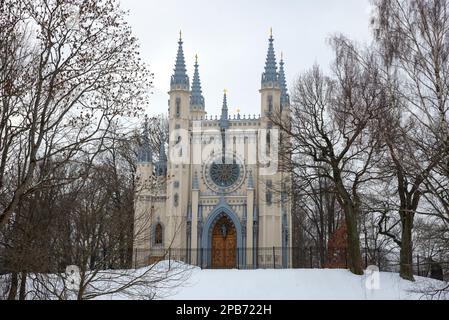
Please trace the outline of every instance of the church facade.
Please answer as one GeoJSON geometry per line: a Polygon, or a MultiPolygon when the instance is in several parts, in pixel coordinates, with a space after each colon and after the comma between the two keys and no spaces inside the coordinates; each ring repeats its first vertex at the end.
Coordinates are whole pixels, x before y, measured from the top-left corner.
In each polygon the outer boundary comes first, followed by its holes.
{"type": "Polygon", "coordinates": [[[140,266],[171,257],[195,265],[214,268],[233,268],[237,267],[256,268],[260,265],[286,266],[289,262],[291,242],[291,204],[287,195],[291,181],[291,175],[282,169],[278,155],[283,142],[280,133],[270,120],[270,115],[276,113],[288,120],[289,104],[283,58],[277,66],[273,35],[269,37],[268,51],[259,94],[261,98],[260,115],[229,115],[227,92],[224,92],[221,116],[207,116],[201,85],[198,58],[195,62],[192,84],[187,73],[181,36],[179,40],[175,66],[170,85],[168,118],[169,134],[167,146],[162,143],[157,161],[153,161],[146,131],[138,158],[134,226],[134,265],[140,266]]]}

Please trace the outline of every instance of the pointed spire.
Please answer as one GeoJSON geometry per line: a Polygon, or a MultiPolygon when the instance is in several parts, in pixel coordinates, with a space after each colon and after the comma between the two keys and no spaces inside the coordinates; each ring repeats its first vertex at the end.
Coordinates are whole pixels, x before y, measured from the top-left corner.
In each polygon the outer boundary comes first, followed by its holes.
{"type": "Polygon", "coordinates": [[[138,156],[138,161],[144,163],[152,163],[152,153],[149,138],[149,131],[148,118],[146,115],[145,119],[144,124],[142,143],[139,149],[138,156]]]}
{"type": "Polygon", "coordinates": [[[224,95],[223,99],[222,112],[221,119],[228,119],[228,115],[227,98],[227,89],[224,89],[224,95]]]}
{"type": "Polygon", "coordinates": [[[192,91],[190,103],[191,106],[196,106],[200,108],[198,109],[204,110],[205,103],[204,102],[204,98],[202,94],[201,84],[200,79],[198,67],[199,67],[198,62],[198,55],[195,56],[194,74],[192,84],[192,91]]]}
{"type": "Polygon", "coordinates": [[[274,41],[272,33],[272,29],[270,29],[270,33],[269,44],[267,55],[264,72],[262,75],[262,87],[266,87],[266,86],[270,87],[277,86],[278,80],[277,66],[274,48],[273,41],[274,41]]]}
{"type": "Polygon", "coordinates": [[[163,141],[162,140],[160,145],[159,152],[159,161],[163,161],[166,162],[167,160],[167,158],[165,150],[165,142],[163,141]]]}
{"type": "Polygon", "coordinates": [[[284,66],[283,53],[281,52],[280,68],[279,73],[279,84],[281,91],[281,108],[282,108],[289,105],[290,101],[290,99],[287,88],[284,66]]]}
{"type": "Polygon", "coordinates": [[[174,71],[174,73],[171,78],[171,89],[180,89],[189,90],[189,77],[188,79],[184,56],[182,44],[183,44],[181,30],[180,32],[180,36],[178,44],[178,49],[176,61],[174,71]]]}
{"type": "Polygon", "coordinates": [[[221,127],[226,128],[229,126],[228,120],[228,115],[227,96],[227,89],[224,89],[223,103],[221,116],[220,121],[220,125],[221,127]]]}
{"type": "Polygon", "coordinates": [[[159,156],[158,161],[156,165],[156,172],[157,176],[166,176],[167,170],[167,156],[165,150],[165,138],[163,133],[161,139],[161,140],[159,148],[159,156]]]}

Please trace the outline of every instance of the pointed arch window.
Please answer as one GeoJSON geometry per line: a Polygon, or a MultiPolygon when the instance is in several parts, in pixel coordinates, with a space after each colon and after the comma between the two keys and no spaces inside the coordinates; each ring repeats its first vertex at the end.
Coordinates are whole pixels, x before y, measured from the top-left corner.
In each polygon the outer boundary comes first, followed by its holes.
{"type": "Polygon", "coordinates": [[[268,114],[272,114],[273,108],[273,97],[274,96],[270,95],[268,97],[268,114]]]}
{"type": "Polygon", "coordinates": [[[266,139],[266,152],[267,156],[270,156],[271,151],[270,147],[271,149],[271,134],[270,130],[267,130],[266,139]]]}
{"type": "Polygon", "coordinates": [[[162,245],[163,243],[163,228],[161,223],[157,223],[156,227],[155,225],[154,238],[154,244],[157,245],[162,245]]]}
{"type": "Polygon", "coordinates": [[[272,193],[271,191],[267,191],[266,194],[266,201],[267,205],[271,205],[272,203],[272,193]]]}
{"type": "Polygon", "coordinates": [[[181,100],[180,98],[176,98],[176,117],[180,117],[180,110],[181,100]]]}
{"type": "Polygon", "coordinates": [[[272,203],[272,199],[273,195],[271,190],[273,185],[273,184],[272,180],[267,180],[266,185],[267,189],[266,194],[266,201],[267,205],[271,205],[272,203]]]}

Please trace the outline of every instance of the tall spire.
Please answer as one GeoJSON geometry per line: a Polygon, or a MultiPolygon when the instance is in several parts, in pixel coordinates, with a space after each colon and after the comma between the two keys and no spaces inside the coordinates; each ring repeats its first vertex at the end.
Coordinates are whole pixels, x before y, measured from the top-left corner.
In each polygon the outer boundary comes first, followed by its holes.
{"type": "Polygon", "coordinates": [[[290,101],[290,98],[287,89],[286,79],[285,75],[284,66],[283,54],[281,53],[280,67],[279,74],[279,84],[281,91],[281,108],[285,107],[285,106],[289,105],[290,101]]]}
{"type": "Polygon", "coordinates": [[[142,143],[140,146],[138,154],[138,161],[142,163],[152,163],[152,153],[149,138],[148,117],[145,117],[144,127],[143,132],[143,136],[142,143]]]}
{"type": "Polygon", "coordinates": [[[167,161],[167,158],[165,150],[165,141],[161,141],[159,151],[159,160],[161,160],[165,162],[167,161]]]}
{"type": "Polygon", "coordinates": [[[182,44],[183,44],[181,30],[180,32],[180,37],[178,43],[178,49],[176,61],[174,71],[174,73],[171,78],[171,89],[180,89],[189,90],[189,79],[187,73],[182,44]]]}
{"type": "Polygon", "coordinates": [[[192,91],[190,103],[191,106],[199,107],[200,110],[203,110],[205,105],[204,100],[202,93],[201,85],[198,67],[199,67],[198,62],[198,55],[196,55],[195,58],[195,63],[194,67],[195,69],[192,84],[192,91]]]}
{"type": "Polygon", "coordinates": [[[274,41],[272,33],[272,29],[270,29],[270,33],[269,44],[266,60],[264,73],[262,75],[262,87],[266,87],[266,86],[270,87],[277,86],[278,82],[278,79],[277,66],[274,48],[273,41],[274,41]]]}
{"type": "Polygon", "coordinates": [[[228,114],[227,97],[227,91],[228,90],[224,89],[224,93],[223,100],[222,110],[221,119],[223,120],[227,120],[228,118],[228,114]]]}
{"type": "Polygon", "coordinates": [[[228,90],[224,89],[223,103],[222,107],[222,111],[220,121],[220,126],[224,128],[227,128],[229,125],[227,100],[227,91],[228,90]]]}

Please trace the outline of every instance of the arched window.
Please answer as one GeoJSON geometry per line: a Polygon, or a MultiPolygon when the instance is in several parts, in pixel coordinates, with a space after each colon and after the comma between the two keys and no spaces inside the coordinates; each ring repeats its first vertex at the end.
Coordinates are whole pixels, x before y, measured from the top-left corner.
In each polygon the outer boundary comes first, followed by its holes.
{"type": "Polygon", "coordinates": [[[180,117],[180,110],[181,100],[180,98],[176,98],[176,117],[180,117]]]}
{"type": "Polygon", "coordinates": [[[177,192],[174,196],[174,206],[177,207],[178,207],[179,203],[179,196],[177,192]]]}
{"type": "Polygon", "coordinates": [[[271,115],[273,110],[273,96],[269,95],[268,98],[268,114],[271,115]]]}
{"type": "Polygon", "coordinates": [[[267,185],[266,200],[267,205],[271,205],[272,203],[272,193],[271,189],[273,184],[272,181],[273,180],[267,180],[266,187],[267,185]]]}
{"type": "Polygon", "coordinates": [[[154,243],[154,244],[158,245],[162,245],[163,241],[163,229],[161,223],[158,223],[155,228],[154,243]]]}
{"type": "Polygon", "coordinates": [[[266,194],[266,201],[267,205],[271,205],[272,203],[272,193],[271,191],[267,191],[266,194]]]}
{"type": "Polygon", "coordinates": [[[270,130],[267,130],[266,139],[266,152],[267,156],[270,156],[271,150],[271,135],[270,130]]]}

